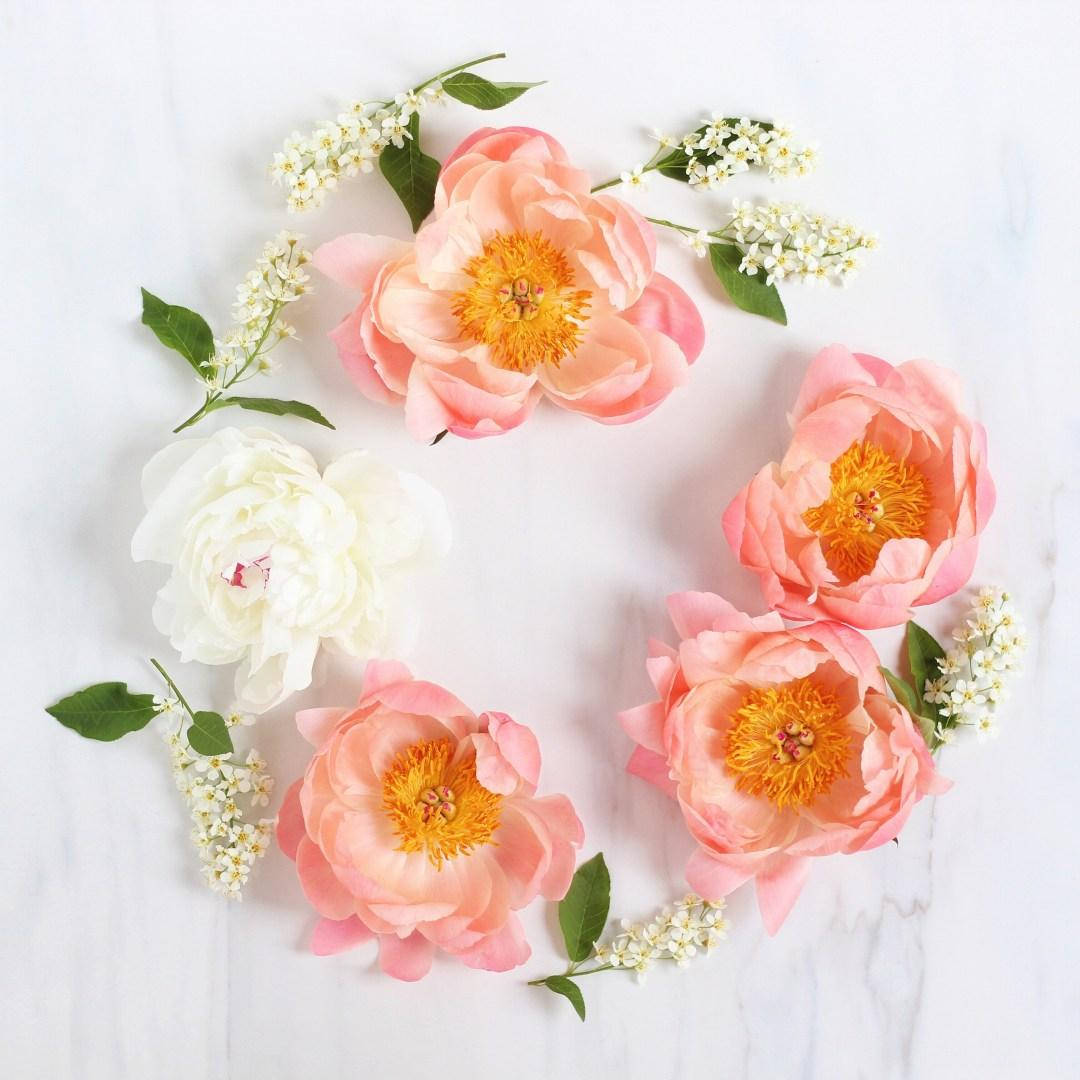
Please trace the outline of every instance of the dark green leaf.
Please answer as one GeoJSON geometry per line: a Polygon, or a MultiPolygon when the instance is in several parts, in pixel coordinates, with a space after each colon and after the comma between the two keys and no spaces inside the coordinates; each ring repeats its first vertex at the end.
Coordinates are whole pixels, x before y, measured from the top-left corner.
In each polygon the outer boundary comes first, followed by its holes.
{"type": "Polygon", "coordinates": [[[559,919],[569,959],[574,962],[583,961],[590,955],[593,945],[602,933],[607,920],[610,902],[610,876],[601,852],[577,868],[569,889],[559,906],[559,919]]]}
{"type": "Polygon", "coordinates": [[[945,650],[930,633],[913,621],[909,621],[906,628],[907,658],[913,686],[918,700],[920,713],[925,708],[923,696],[926,681],[937,677],[940,673],[936,660],[944,657],[945,650]]]}
{"type": "Polygon", "coordinates": [[[884,667],[879,667],[879,670],[885,678],[897,701],[916,717],[920,712],[914,689],[897,675],[884,667]]]}
{"type": "Polygon", "coordinates": [[[184,307],[169,305],[143,288],[141,290],[143,305],[141,322],[153,331],[161,343],[181,354],[202,379],[207,375],[208,369],[202,366],[214,353],[213,335],[208,324],[200,315],[184,307]]]}
{"type": "Polygon", "coordinates": [[[786,313],[775,285],[766,285],[764,274],[760,271],[756,276],[749,276],[739,271],[742,255],[740,249],[732,244],[714,243],[709,245],[709,254],[712,267],[728,295],[736,306],[745,311],[763,316],[784,325],[788,324],[786,313]]]}
{"type": "Polygon", "coordinates": [[[572,980],[564,976],[553,975],[545,979],[543,984],[550,990],[567,998],[583,1022],[586,1017],[584,1000],[579,986],[572,980]]]}
{"type": "Polygon", "coordinates": [[[215,756],[230,753],[234,750],[225,720],[220,714],[208,711],[199,711],[194,714],[188,733],[188,743],[193,750],[204,756],[215,756]]]}
{"type": "Polygon", "coordinates": [[[237,406],[247,410],[281,416],[292,415],[302,418],[334,430],[333,426],[315,407],[293,400],[283,400],[268,398],[230,396],[216,399],[205,407],[208,412],[232,406],[237,406]]]}
{"type": "Polygon", "coordinates": [[[435,159],[423,153],[419,144],[419,115],[413,112],[408,124],[408,130],[412,137],[405,140],[403,147],[399,149],[391,143],[382,152],[379,159],[380,170],[408,212],[414,233],[433,208],[435,188],[441,164],[435,159]]]}
{"type": "Polygon", "coordinates": [[[445,429],[436,436],[430,444],[432,446],[438,445],[449,433],[448,430],[445,429]]]}
{"type": "Polygon", "coordinates": [[[490,110],[499,108],[515,100],[529,89],[543,84],[539,82],[533,83],[491,82],[472,72],[461,72],[442,81],[442,89],[452,97],[466,104],[482,110],[490,110]]]}
{"type": "Polygon", "coordinates": [[[132,694],[124,682],[106,682],[88,687],[65,698],[45,710],[62,724],[87,738],[103,741],[113,741],[128,733],[142,729],[155,715],[153,694],[132,694]]]}

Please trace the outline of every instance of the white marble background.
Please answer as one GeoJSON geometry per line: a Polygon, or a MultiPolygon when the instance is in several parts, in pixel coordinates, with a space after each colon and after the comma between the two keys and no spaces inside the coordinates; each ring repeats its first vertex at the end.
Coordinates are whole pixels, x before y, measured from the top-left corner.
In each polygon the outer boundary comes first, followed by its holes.
{"type": "MultiPolygon", "coordinates": [[[[0,6],[3,155],[4,530],[3,911],[0,920],[0,1073],[11,1078],[414,1078],[623,1076],[624,1080],[1076,1077],[1079,1057],[1076,684],[1078,474],[1076,5],[1061,3],[812,4],[496,2],[398,4],[5,0],[0,6]],[[268,393],[314,401],[339,423],[336,434],[287,418],[270,424],[322,456],[363,445],[427,476],[450,500],[457,546],[428,600],[429,617],[413,666],[478,708],[500,708],[535,726],[546,752],[544,788],[571,793],[587,825],[587,852],[604,849],[614,873],[614,914],[638,917],[680,891],[689,843],[672,804],[621,771],[629,747],[612,714],[646,697],[645,638],[668,633],[662,597],[680,587],[710,588],[756,610],[757,588],[723,545],[718,515],[748,474],[785,447],[785,416],[812,352],[835,339],[894,360],[925,355],[959,370],[989,435],[1000,500],[974,580],[1007,584],[1027,613],[1033,637],[1027,675],[998,743],[945,753],[953,793],[919,807],[898,847],[821,862],[782,933],[768,940],[746,889],[732,897],[730,945],[686,972],[658,971],[644,988],[613,974],[586,983],[589,1023],[525,980],[561,967],[552,911],[539,904],[525,915],[535,954],[524,970],[496,977],[444,962],[419,986],[381,978],[366,951],[320,960],[304,952],[312,921],[289,863],[276,852],[261,865],[243,905],[228,906],[202,888],[163,749],[149,733],[106,746],[81,741],[41,712],[57,696],[106,677],[153,685],[144,657],[175,658],[149,622],[161,568],[129,563],[140,468],[197,400],[189,373],[138,325],[138,285],[225,322],[234,283],[287,215],[263,168],[282,137],[353,96],[393,91],[440,67],[501,48],[511,55],[491,77],[551,80],[493,119],[548,127],[599,177],[648,156],[647,126],[689,126],[709,108],[785,118],[823,146],[820,172],[778,188],[752,177],[702,198],[660,180],[641,201],[650,211],[706,221],[734,195],[790,196],[879,230],[884,243],[862,278],[848,290],[785,289],[789,329],[736,312],[679,245],[663,240],[659,262],[700,301],[710,337],[691,384],[641,425],[610,430],[545,407],[508,438],[427,448],[409,442],[398,415],[354,394],[323,335],[345,308],[346,296],[325,282],[300,316],[304,340],[268,393]]],[[[407,233],[405,217],[377,177],[349,182],[325,210],[299,223],[313,242],[353,229],[407,233]]],[[[285,706],[261,721],[255,739],[284,783],[300,772],[305,752],[285,706]]],[[[429,123],[429,149],[442,156],[483,117],[456,104],[429,123]]],[[[190,667],[177,673],[195,700],[226,706],[229,672],[190,667]]],[[[295,705],[349,700],[359,674],[340,665],[295,705]]],[[[960,609],[954,600],[924,614],[942,632],[960,609]]],[[[885,662],[896,661],[897,634],[878,634],[885,662]]]]}

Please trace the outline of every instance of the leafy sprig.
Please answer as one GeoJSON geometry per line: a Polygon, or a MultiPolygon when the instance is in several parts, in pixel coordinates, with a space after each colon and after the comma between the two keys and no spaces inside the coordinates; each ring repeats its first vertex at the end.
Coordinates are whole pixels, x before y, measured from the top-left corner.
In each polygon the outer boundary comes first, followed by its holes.
{"type": "Polygon", "coordinates": [[[169,304],[142,288],[142,323],[150,328],[162,344],[180,354],[198,376],[205,395],[202,405],[172,430],[177,434],[218,409],[233,407],[277,415],[293,415],[333,429],[333,425],[314,407],[298,401],[230,394],[228,390],[260,374],[269,374],[276,367],[269,354],[281,342],[295,336],[293,328],[280,317],[283,309],[309,291],[304,267],[311,255],[299,246],[298,237],[285,232],[265,246],[257,264],[238,288],[238,298],[234,306],[236,326],[219,340],[215,338],[207,321],[199,314],[183,306],[169,304]]]}
{"type": "Polygon", "coordinates": [[[601,852],[580,866],[574,876],[569,890],[559,906],[559,920],[569,961],[565,972],[530,981],[529,985],[542,986],[567,999],[581,1020],[587,1018],[584,997],[576,980],[588,975],[613,970],[634,971],[640,982],[656,961],[669,960],[683,968],[700,952],[707,954],[726,936],[728,925],[721,915],[723,902],[709,902],[691,893],[675,905],[664,908],[646,924],[633,925],[624,920],[620,931],[609,944],[597,944],[607,923],[610,903],[610,876],[601,852]]]}
{"type": "Polygon", "coordinates": [[[336,188],[341,178],[373,171],[375,162],[408,214],[414,233],[432,210],[440,163],[421,149],[420,112],[430,104],[451,98],[482,111],[495,110],[512,102],[540,82],[493,82],[468,69],[506,56],[499,51],[445,69],[389,99],[370,102],[354,101],[333,121],[324,121],[306,137],[294,132],[270,165],[270,176],[287,188],[287,201],[290,211],[306,211],[321,205],[327,192],[336,188]]]}

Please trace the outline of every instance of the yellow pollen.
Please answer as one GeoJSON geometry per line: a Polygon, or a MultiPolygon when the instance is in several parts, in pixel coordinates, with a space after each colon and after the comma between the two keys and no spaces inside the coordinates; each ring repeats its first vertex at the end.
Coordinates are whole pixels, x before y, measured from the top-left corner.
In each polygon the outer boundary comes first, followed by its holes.
{"type": "Polygon", "coordinates": [[[739,790],[766,797],[779,809],[810,804],[818,795],[826,793],[837,779],[847,775],[847,761],[850,739],[836,698],[806,677],[781,685],[751,689],[734,715],[726,740],[725,763],[736,778],[736,786],[739,790]]]}
{"type": "Polygon", "coordinates": [[[826,501],[804,513],[803,520],[821,538],[828,566],[846,583],[871,572],[883,547],[888,539],[922,537],[930,501],[925,477],[914,467],[893,457],[879,446],[869,442],[853,443],[830,467],[831,491],[826,501]]]}
{"type": "Polygon", "coordinates": [[[563,358],[573,353],[581,342],[591,292],[574,289],[574,273],[566,256],[540,233],[523,233],[496,234],[484,245],[483,252],[469,261],[463,270],[474,280],[470,287],[454,296],[452,306],[462,334],[470,340],[488,345],[494,362],[504,368],[528,373],[541,363],[558,367],[563,358]]]}
{"type": "Polygon", "coordinates": [[[443,862],[490,843],[499,823],[502,797],[488,790],[477,780],[474,759],[452,765],[453,747],[449,740],[428,740],[410,746],[396,756],[383,777],[383,806],[400,841],[397,850],[408,852],[423,851],[436,868],[441,869],[443,862]]]}

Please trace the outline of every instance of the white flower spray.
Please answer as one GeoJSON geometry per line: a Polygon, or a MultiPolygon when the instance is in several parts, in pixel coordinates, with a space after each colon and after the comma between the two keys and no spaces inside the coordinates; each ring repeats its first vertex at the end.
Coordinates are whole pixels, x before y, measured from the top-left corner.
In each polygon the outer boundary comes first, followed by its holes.
{"type": "Polygon", "coordinates": [[[214,339],[214,352],[202,365],[206,399],[199,409],[174,429],[174,433],[189,427],[215,408],[228,390],[256,376],[275,373],[279,366],[270,354],[282,341],[297,337],[294,327],[280,316],[283,309],[310,292],[309,275],[303,267],[311,261],[311,253],[300,246],[298,235],[285,231],[265,244],[253,268],[237,287],[233,309],[234,327],[222,337],[214,339]]]}
{"type": "Polygon", "coordinates": [[[953,743],[958,735],[975,734],[979,741],[998,736],[997,709],[1009,696],[1009,684],[1021,671],[1021,660],[1026,648],[1026,632],[1009,594],[998,587],[983,587],[965,620],[952,631],[952,638],[957,644],[938,660],[939,676],[926,681],[923,693],[924,700],[936,706],[939,717],[934,729],[935,746],[953,743]]]}
{"type": "Polygon", "coordinates": [[[858,274],[863,255],[877,246],[877,235],[863,231],[848,222],[812,212],[800,205],[786,202],[771,202],[759,205],[735,199],[726,225],[711,231],[678,224],[664,219],[648,218],[654,223],[680,232],[686,244],[700,257],[707,256],[712,245],[734,246],[741,256],[737,270],[750,277],[762,277],[768,286],[787,279],[809,284],[828,282],[845,284],[858,274]]]}
{"type": "MultiPolygon", "coordinates": [[[[154,697],[154,708],[161,722],[162,733],[170,753],[174,778],[190,812],[193,843],[201,859],[203,875],[211,889],[230,899],[239,900],[256,861],[268,852],[275,823],[273,818],[252,819],[256,808],[268,806],[275,780],[266,773],[266,763],[253,748],[241,762],[234,761],[234,751],[204,756],[190,746],[191,710],[170,677],[154,662],[172,692],[154,697]]],[[[255,718],[234,708],[224,720],[225,727],[250,726],[255,718]]]]}

